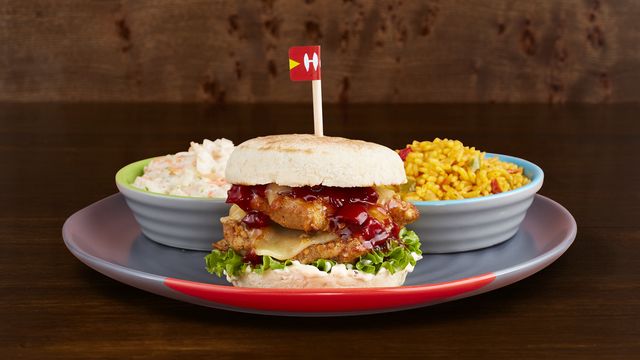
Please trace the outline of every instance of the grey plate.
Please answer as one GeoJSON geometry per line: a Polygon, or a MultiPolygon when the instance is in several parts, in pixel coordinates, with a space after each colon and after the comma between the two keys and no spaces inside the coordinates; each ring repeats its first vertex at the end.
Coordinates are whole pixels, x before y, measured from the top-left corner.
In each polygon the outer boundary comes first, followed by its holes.
{"type": "Polygon", "coordinates": [[[207,253],[202,251],[182,250],[155,243],[144,236],[121,194],[116,194],[84,208],[67,219],[63,228],[63,236],[66,246],[79,260],[98,271],[121,282],[164,296],[205,306],[254,313],[302,316],[350,315],[393,311],[430,305],[483,293],[518,281],[542,269],[558,258],[573,242],[577,229],[575,221],[568,211],[550,199],[537,195],[516,235],[504,243],[480,250],[450,254],[427,254],[408,277],[405,286],[394,288],[362,289],[303,289],[299,290],[235,288],[205,271],[203,258],[207,253]]]}

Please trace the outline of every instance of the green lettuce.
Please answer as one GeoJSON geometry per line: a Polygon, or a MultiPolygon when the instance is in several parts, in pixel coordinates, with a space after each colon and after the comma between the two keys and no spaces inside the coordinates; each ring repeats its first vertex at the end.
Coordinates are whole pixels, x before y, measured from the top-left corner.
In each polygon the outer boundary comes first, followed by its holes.
{"type": "Polygon", "coordinates": [[[415,267],[416,261],[411,253],[421,254],[419,238],[415,232],[403,228],[400,232],[399,236],[401,240],[400,242],[396,241],[390,243],[386,249],[375,250],[361,257],[355,264],[355,268],[361,271],[372,274],[377,274],[380,269],[385,268],[393,275],[396,271],[405,269],[410,264],[415,267]]]}
{"type": "Polygon", "coordinates": [[[226,274],[235,275],[244,272],[251,265],[248,263],[244,263],[242,255],[239,254],[232,250],[224,251],[224,252],[216,249],[206,256],[205,257],[205,262],[207,271],[220,277],[226,272],[226,274]]]}
{"type": "MultiPolygon", "coordinates": [[[[400,240],[391,241],[385,248],[375,250],[360,257],[355,264],[347,264],[347,268],[354,268],[365,273],[376,274],[383,268],[388,270],[392,274],[405,268],[410,264],[415,267],[416,261],[411,253],[422,254],[419,239],[415,232],[403,228],[399,234],[400,240]]],[[[268,256],[262,256],[262,264],[254,265],[244,262],[242,255],[230,249],[226,251],[214,250],[205,257],[206,268],[209,273],[214,274],[220,277],[224,275],[235,276],[250,271],[261,273],[267,270],[283,269],[287,266],[292,264],[291,260],[280,261],[268,256]]],[[[334,260],[319,259],[310,264],[322,271],[329,272],[337,264],[334,260]]]]}

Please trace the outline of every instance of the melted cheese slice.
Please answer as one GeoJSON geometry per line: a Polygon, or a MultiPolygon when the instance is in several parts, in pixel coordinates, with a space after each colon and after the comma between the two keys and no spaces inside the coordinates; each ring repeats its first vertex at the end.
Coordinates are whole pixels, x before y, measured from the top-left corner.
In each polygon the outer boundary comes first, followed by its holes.
{"type": "Polygon", "coordinates": [[[284,260],[292,258],[301,252],[306,248],[313,245],[326,243],[338,239],[336,234],[325,232],[320,232],[313,234],[307,234],[303,231],[287,229],[277,225],[273,225],[266,228],[261,229],[262,233],[254,242],[254,250],[257,255],[267,255],[279,260],[284,260]]]}
{"type": "MultiPolygon", "coordinates": [[[[338,239],[336,234],[325,232],[320,232],[313,234],[308,234],[303,231],[288,229],[276,224],[273,224],[268,227],[261,229],[251,230],[249,237],[257,237],[254,241],[254,250],[257,255],[267,255],[279,260],[291,259],[308,247],[313,245],[326,243],[338,239]]],[[[236,221],[241,221],[246,214],[241,208],[234,204],[230,207],[229,218],[236,221]]]]}

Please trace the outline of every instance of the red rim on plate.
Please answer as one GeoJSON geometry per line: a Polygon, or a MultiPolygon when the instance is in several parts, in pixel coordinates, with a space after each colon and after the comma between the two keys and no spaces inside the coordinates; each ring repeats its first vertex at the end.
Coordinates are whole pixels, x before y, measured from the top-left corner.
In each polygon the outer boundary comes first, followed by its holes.
{"type": "Polygon", "coordinates": [[[164,284],[170,288],[186,295],[234,307],[264,311],[295,312],[339,312],[368,311],[378,309],[389,309],[407,307],[428,302],[438,302],[480,289],[495,280],[495,274],[488,274],[437,284],[391,288],[322,290],[314,289],[248,289],[201,283],[170,278],[164,279],[164,284]]]}

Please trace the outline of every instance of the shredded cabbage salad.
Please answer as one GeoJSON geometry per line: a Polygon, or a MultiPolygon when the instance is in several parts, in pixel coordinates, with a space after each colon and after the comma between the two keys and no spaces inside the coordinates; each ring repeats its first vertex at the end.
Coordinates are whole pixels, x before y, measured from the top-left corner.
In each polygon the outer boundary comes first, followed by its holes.
{"type": "Polygon", "coordinates": [[[216,198],[225,198],[230,185],[225,181],[225,168],[230,155],[234,148],[233,142],[223,138],[213,141],[205,139],[202,144],[192,142],[188,151],[153,159],[145,168],[142,176],[137,177],[133,185],[144,190],[169,195],[216,198]]]}

